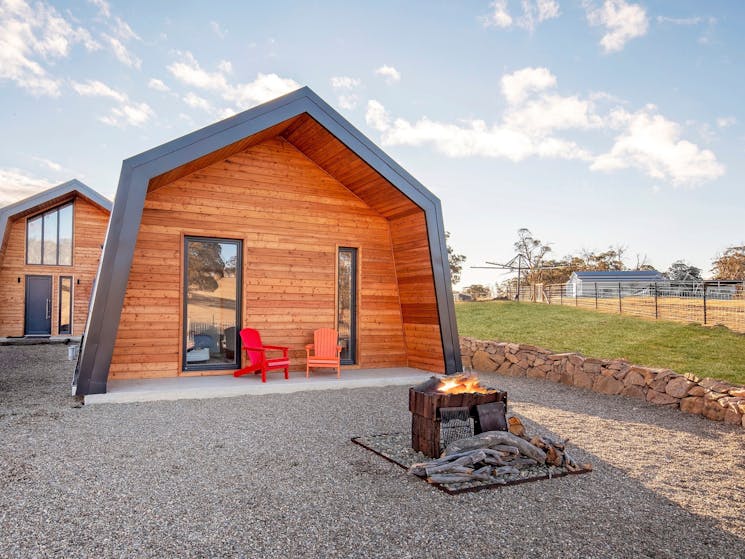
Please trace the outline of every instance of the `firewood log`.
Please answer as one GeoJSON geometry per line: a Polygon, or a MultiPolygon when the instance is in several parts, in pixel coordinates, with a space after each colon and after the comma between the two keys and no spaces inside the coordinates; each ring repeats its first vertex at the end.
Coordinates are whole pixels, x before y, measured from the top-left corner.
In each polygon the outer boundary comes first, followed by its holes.
{"type": "Polygon", "coordinates": [[[443,454],[448,455],[475,449],[488,448],[498,445],[507,445],[517,447],[521,454],[533,459],[542,464],[546,462],[546,453],[523,439],[508,432],[498,431],[488,431],[474,436],[456,441],[447,446],[443,454]]]}
{"type": "Polygon", "coordinates": [[[494,468],[492,475],[495,476],[502,476],[519,474],[519,470],[517,468],[510,466],[502,466],[504,467],[494,468]]]}
{"type": "Polygon", "coordinates": [[[474,471],[471,475],[474,480],[483,481],[489,481],[491,477],[492,467],[488,465],[474,471]]]}
{"type": "Polygon", "coordinates": [[[445,484],[450,483],[465,482],[474,481],[471,475],[461,474],[436,474],[426,479],[428,482],[433,483],[445,484]]]}

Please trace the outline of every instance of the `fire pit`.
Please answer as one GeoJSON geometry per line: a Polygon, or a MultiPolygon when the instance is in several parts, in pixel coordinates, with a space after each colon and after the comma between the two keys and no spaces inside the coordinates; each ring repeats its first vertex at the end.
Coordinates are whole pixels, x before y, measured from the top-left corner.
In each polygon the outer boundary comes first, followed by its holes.
{"type": "Polygon", "coordinates": [[[413,449],[433,458],[438,457],[443,447],[454,440],[465,438],[484,431],[499,430],[507,430],[505,418],[508,393],[481,386],[476,377],[465,375],[455,375],[439,379],[434,376],[422,384],[409,388],[409,409],[412,414],[411,443],[413,449]]]}

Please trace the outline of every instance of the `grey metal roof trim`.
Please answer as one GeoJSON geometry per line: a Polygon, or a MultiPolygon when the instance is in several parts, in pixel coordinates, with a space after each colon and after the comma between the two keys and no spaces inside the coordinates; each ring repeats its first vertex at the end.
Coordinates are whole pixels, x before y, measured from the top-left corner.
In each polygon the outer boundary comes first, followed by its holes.
{"type": "Polygon", "coordinates": [[[19,214],[32,211],[35,208],[58,198],[62,198],[73,193],[78,193],[106,211],[111,212],[112,206],[112,202],[90,187],[75,178],[66,182],[35,194],[24,199],[4,207],[0,208],[0,243],[4,244],[5,235],[8,223],[13,217],[19,214]]]}
{"type": "Polygon", "coordinates": [[[74,392],[79,395],[105,392],[110,364],[148,185],[151,179],[294,117],[307,113],[396,188],[421,208],[425,213],[435,287],[446,372],[453,373],[462,369],[441,207],[439,199],[395,162],[309,88],[304,87],[295,91],[137,155],[124,161],[99,269],[99,275],[92,296],[92,305],[73,381],[74,392]]]}

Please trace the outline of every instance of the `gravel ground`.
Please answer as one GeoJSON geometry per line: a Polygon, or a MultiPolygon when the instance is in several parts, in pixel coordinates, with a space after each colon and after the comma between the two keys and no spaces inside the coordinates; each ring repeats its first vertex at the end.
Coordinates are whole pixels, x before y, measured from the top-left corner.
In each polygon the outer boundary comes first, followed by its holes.
{"type": "Polygon", "coordinates": [[[352,436],[406,430],[409,424],[406,387],[343,390],[218,399],[79,407],[68,394],[71,366],[64,346],[0,347],[0,557],[219,557],[498,557],[745,557],[745,435],[742,430],[633,401],[533,380],[484,376],[487,383],[509,391],[511,409],[561,436],[570,438],[580,459],[594,463],[593,473],[451,497],[405,474],[401,469],[349,441],[352,436]]]}

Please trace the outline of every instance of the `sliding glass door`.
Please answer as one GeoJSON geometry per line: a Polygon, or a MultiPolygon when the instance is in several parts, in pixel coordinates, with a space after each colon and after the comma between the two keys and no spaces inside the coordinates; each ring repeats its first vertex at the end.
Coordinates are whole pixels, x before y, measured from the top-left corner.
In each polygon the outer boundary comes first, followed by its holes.
{"type": "Polygon", "coordinates": [[[356,338],[357,304],[356,298],[357,288],[357,248],[340,247],[338,251],[337,276],[337,329],[339,333],[339,343],[342,347],[341,364],[356,364],[356,338]]]}
{"type": "Polygon", "coordinates": [[[238,240],[197,237],[186,237],[184,247],[183,367],[184,371],[240,368],[240,346],[238,339],[240,320],[241,297],[242,243],[238,240]]]}

